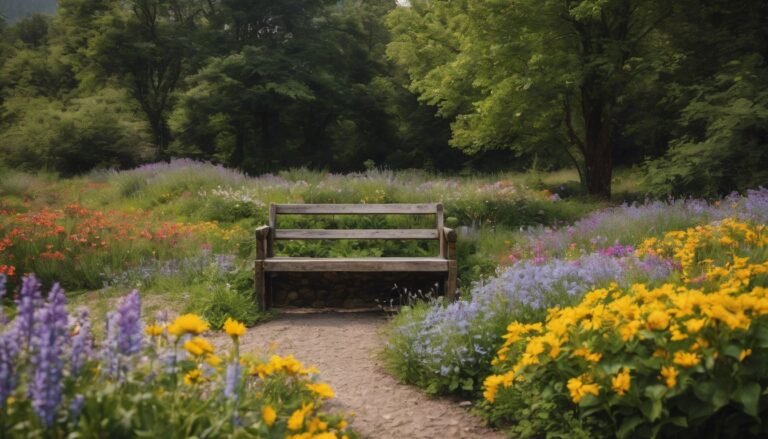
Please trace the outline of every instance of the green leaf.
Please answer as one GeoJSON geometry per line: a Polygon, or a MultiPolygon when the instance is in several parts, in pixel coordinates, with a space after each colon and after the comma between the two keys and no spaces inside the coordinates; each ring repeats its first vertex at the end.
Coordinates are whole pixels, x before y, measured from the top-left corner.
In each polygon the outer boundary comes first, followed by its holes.
{"type": "Polygon", "coordinates": [[[744,407],[744,412],[758,419],[758,407],[762,390],[760,385],[754,381],[742,384],[739,388],[737,388],[733,395],[733,400],[739,403],[744,407]]]}
{"type": "Polygon", "coordinates": [[[623,439],[628,437],[636,427],[644,423],[644,418],[637,416],[633,416],[624,419],[616,433],[617,439],[623,439]]]}

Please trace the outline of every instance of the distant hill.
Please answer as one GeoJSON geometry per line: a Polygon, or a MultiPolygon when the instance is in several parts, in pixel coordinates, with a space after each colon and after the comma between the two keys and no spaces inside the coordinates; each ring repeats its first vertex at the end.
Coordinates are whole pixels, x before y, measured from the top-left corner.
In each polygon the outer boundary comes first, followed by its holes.
{"type": "Polygon", "coordinates": [[[8,23],[13,23],[29,15],[36,13],[44,13],[53,14],[56,10],[57,4],[57,0],[0,0],[0,13],[5,21],[8,23]]]}

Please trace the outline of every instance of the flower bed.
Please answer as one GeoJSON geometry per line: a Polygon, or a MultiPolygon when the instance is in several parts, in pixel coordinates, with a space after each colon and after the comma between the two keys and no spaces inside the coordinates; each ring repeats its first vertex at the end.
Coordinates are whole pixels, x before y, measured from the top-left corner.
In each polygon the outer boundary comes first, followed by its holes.
{"type": "Polygon", "coordinates": [[[16,273],[35,272],[44,281],[51,282],[55,279],[62,281],[68,287],[98,288],[106,281],[110,272],[119,273],[144,261],[178,259],[188,255],[223,250],[223,245],[236,231],[225,231],[212,222],[192,224],[188,223],[155,221],[148,214],[92,210],[76,204],[70,204],[61,209],[43,209],[24,212],[3,212],[0,217],[0,273],[8,275],[13,280],[16,273]]]}
{"type": "Polygon", "coordinates": [[[639,282],[628,287],[615,284],[590,291],[578,305],[551,309],[543,322],[514,322],[508,325],[504,342],[493,362],[495,373],[484,381],[484,397],[492,420],[513,422],[516,435],[526,437],[559,432],[590,437],[667,437],[683,434],[688,437],[757,437],[765,434],[767,373],[764,365],[768,359],[768,263],[765,251],[768,246],[767,226],[726,219],[715,223],[667,233],[660,239],[647,239],[638,250],[639,255],[670,256],[680,265],[680,272],[671,281],[655,287],[639,282]]]}
{"type": "MultiPolygon", "coordinates": [[[[250,358],[239,353],[239,339],[246,331],[242,324],[228,319],[223,330],[233,339],[230,350],[217,351],[203,335],[208,329],[208,323],[191,313],[166,322],[162,316],[147,326],[142,320],[140,295],[135,291],[121,299],[116,309],[108,314],[105,341],[94,346],[91,322],[85,310],[72,317],[67,311],[63,290],[55,285],[44,300],[36,277],[26,276],[18,296],[15,317],[11,320],[0,313],[0,430],[11,437],[208,437],[333,438],[354,437],[342,415],[322,412],[323,401],[334,396],[331,387],[317,380],[317,371],[292,357],[250,358]]],[[[0,275],[0,299],[5,292],[5,277],[0,275]]]]}

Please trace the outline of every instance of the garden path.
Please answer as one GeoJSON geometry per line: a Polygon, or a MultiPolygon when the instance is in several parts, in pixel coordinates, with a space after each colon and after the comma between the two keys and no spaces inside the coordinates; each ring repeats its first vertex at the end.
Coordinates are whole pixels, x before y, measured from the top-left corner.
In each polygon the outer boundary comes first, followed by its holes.
{"type": "Polygon", "coordinates": [[[322,380],[328,382],[337,394],[328,407],[344,412],[354,411],[355,415],[351,424],[365,438],[503,438],[502,434],[484,427],[481,421],[456,402],[442,398],[430,398],[416,388],[398,383],[393,377],[386,373],[376,355],[384,341],[380,333],[387,317],[378,313],[323,312],[302,314],[283,314],[268,322],[251,328],[241,340],[241,353],[266,352],[271,348],[281,355],[294,354],[299,361],[319,367],[322,380]]]}

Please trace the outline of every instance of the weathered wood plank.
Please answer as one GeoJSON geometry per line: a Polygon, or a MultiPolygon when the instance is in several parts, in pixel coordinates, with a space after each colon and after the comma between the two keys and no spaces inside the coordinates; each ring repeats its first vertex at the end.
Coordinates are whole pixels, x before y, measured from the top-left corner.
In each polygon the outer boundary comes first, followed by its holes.
{"type": "Polygon", "coordinates": [[[340,239],[389,239],[412,240],[435,240],[439,238],[439,234],[438,230],[432,229],[343,229],[336,230],[315,229],[278,229],[272,234],[276,240],[286,240],[290,239],[305,240],[340,239]]]}
{"type": "Polygon", "coordinates": [[[456,301],[457,281],[457,262],[454,260],[449,260],[448,263],[448,272],[446,276],[445,285],[445,296],[446,300],[451,301],[456,301]]]}
{"type": "Polygon", "coordinates": [[[401,258],[397,257],[383,258],[306,258],[288,257],[286,258],[272,258],[264,261],[264,270],[268,272],[373,272],[381,271],[396,272],[448,272],[448,261],[440,258],[401,258]]]}
{"type": "Polygon", "coordinates": [[[426,204],[275,204],[277,214],[296,214],[309,215],[332,214],[340,215],[355,214],[406,214],[421,215],[436,214],[438,204],[430,203],[426,204]]]}

